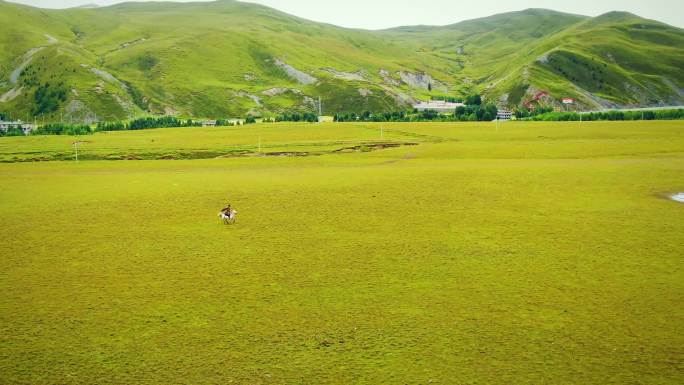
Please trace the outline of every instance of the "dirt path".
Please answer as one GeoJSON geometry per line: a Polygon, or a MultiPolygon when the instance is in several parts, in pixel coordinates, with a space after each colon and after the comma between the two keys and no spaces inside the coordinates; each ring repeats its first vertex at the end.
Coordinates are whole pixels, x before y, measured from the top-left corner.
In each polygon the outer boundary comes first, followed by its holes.
{"type": "Polygon", "coordinates": [[[10,74],[9,80],[12,85],[17,83],[22,71],[26,68],[31,61],[34,55],[44,49],[46,47],[37,47],[31,49],[24,54],[22,60],[21,64],[10,74]]]}

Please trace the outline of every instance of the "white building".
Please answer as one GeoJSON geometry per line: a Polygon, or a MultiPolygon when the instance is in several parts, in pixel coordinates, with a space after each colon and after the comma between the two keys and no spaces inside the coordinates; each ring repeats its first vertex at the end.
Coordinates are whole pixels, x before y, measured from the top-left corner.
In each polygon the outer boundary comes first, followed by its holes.
{"type": "Polygon", "coordinates": [[[27,135],[34,129],[34,125],[22,122],[21,120],[17,121],[0,121],[0,131],[5,132],[12,128],[18,128],[22,129],[23,133],[27,135]]]}
{"type": "Polygon", "coordinates": [[[428,101],[426,102],[422,101],[412,107],[419,111],[435,111],[441,113],[454,113],[456,108],[465,106],[465,103],[456,103],[444,101],[436,101],[428,101]]]}
{"type": "Polygon", "coordinates": [[[497,119],[500,120],[510,120],[513,118],[513,114],[511,111],[507,110],[499,110],[497,114],[497,119]]]}

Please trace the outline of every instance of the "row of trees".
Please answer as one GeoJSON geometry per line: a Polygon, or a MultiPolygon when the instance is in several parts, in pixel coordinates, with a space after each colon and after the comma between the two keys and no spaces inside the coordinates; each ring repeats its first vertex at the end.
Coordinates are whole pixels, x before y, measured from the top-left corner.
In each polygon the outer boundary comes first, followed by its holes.
{"type": "Polygon", "coordinates": [[[582,114],[574,112],[550,112],[530,117],[528,120],[539,121],[612,121],[637,120],[675,120],[684,119],[684,109],[667,109],[663,110],[635,111],[611,111],[582,114]]]}
{"type": "MultiPolygon", "coordinates": [[[[38,127],[31,132],[32,135],[88,135],[95,132],[108,131],[139,130],[157,128],[184,127],[193,127],[202,126],[201,122],[196,122],[192,120],[181,120],[171,116],[156,118],[146,118],[136,119],[126,123],[118,121],[116,122],[98,122],[94,128],[89,125],[79,124],[51,123],[38,127]]],[[[14,135],[19,133],[11,131],[14,135]]],[[[9,135],[5,132],[5,136],[9,135]]]]}
{"type": "Polygon", "coordinates": [[[497,106],[491,103],[485,104],[475,104],[457,107],[453,117],[453,121],[492,121],[497,118],[498,110],[497,106]]]}
{"type": "Polygon", "coordinates": [[[216,126],[234,126],[238,123],[234,123],[226,119],[217,119],[216,122],[216,126]]]}
{"type": "Polygon", "coordinates": [[[121,122],[98,122],[95,131],[118,131],[127,130],[127,127],[125,123],[121,122]]]}
{"type": "Polygon", "coordinates": [[[513,111],[517,119],[523,119],[548,113],[555,111],[552,107],[546,107],[537,106],[534,110],[526,109],[520,109],[513,111]]]}
{"type": "Polygon", "coordinates": [[[463,98],[448,96],[431,96],[432,101],[444,101],[452,103],[461,103],[465,100],[463,98]]]}
{"type": "MultiPolygon", "coordinates": [[[[467,121],[491,121],[496,118],[498,111],[495,105],[491,104],[483,105],[471,105],[457,108],[454,114],[444,114],[433,111],[427,111],[372,113],[368,111],[361,114],[351,113],[335,115],[334,122],[414,122],[437,121],[444,122],[467,121]]],[[[201,126],[201,122],[196,122],[190,119],[185,121],[172,117],[136,119],[128,123],[120,122],[101,122],[94,128],[88,125],[77,125],[58,123],[44,125],[32,131],[32,135],[86,135],[101,131],[135,130],[174,127],[194,127],[201,126]]],[[[539,114],[524,114],[516,113],[521,119],[536,121],[610,121],[633,120],[671,120],[684,119],[684,109],[653,110],[647,111],[613,111],[579,114],[575,112],[554,112],[543,109],[538,109],[539,114]]],[[[285,114],[273,119],[265,119],[264,122],[316,122],[319,118],[314,114],[285,114]]],[[[19,136],[24,135],[20,127],[13,127],[6,131],[0,130],[0,136],[19,136]]],[[[228,120],[220,119],[216,121],[217,126],[231,126],[236,125],[228,120]]],[[[245,120],[245,124],[251,124],[256,123],[256,118],[249,116],[245,120]]]]}
{"type": "Polygon", "coordinates": [[[7,131],[1,130],[0,128],[0,137],[7,136],[23,136],[24,132],[21,128],[13,126],[13,127],[8,128],[7,131]]]}
{"type": "Polygon", "coordinates": [[[190,119],[184,121],[172,116],[166,116],[162,117],[156,118],[151,117],[136,119],[127,124],[127,130],[136,130],[156,128],[187,127],[195,127],[202,126],[201,122],[196,122],[190,119]]]}
{"type": "Polygon", "coordinates": [[[333,117],[335,122],[354,122],[358,121],[367,122],[407,122],[440,121],[446,122],[455,121],[491,121],[497,118],[498,108],[493,104],[476,104],[456,108],[453,114],[444,114],[432,110],[422,111],[402,112],[372,113],[368,111],[361,114],[351,113],[341,114],[337,114],[333,117]]]}
{"type": "Polygon", "coordinates": [[[276,117],[275,120],[277,122],[318,122],[318,115],[314,113],[306,112],[302,113],[290,113],[292,114],[285,113],[276,117]]]}
{"type": "Polygon", "coordinates": [[[121,122],[99,122],[95,128],[95,131],[112,131],[133,130],[137,130],[159,128],[184,127],[195,127],[202,126],[201,122],[190,119],[186,120],[182,120],[175,117],[167,116],[156,118],[151,117],[135,119],[127,123],[121,122]]]}
{"type": "Polygon", "coordinates": [[[32,131],[30,135],[85,135],[92,134],[93,131],[89,125],[75,125],[59,123],[55,123],[53,124],[47,124],[37,128],[32,131]]]}
{"type": "Polygon", "coordinates": [[[357,121],[374,122],[403,122],[410,121],[409,117],[410,113],[404,111],[400,111],[380,113],[376,113],[374,114],[366,110],[363,114],[349,113],[339,113],[334,116],[334,122],[353,122],[357,121]]]}
{"type": "Polygon", "coordinates": [[[431,96],[431,99],[434,100],[444,101],[454,103],[463,103],[467,105],[481,105],[483,101],[481,95],[477,94],[473,94],[465,97],[465,98],[449,96],[431,96]]]}

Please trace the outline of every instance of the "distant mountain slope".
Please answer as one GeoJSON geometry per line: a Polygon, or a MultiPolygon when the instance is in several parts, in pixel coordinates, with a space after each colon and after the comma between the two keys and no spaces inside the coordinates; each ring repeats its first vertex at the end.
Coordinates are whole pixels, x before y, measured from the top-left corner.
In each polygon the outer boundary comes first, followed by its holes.
{"type": "Polygon", "coordinates": [[[405,27],[382,31],[352,30],[306,20],[258,5],[226,0],[207,3],[126,3],[110,7],[44,10],[0,1],[0,112],[7,111],[19,116],[88,120],[114,120],[156,112],[197,117],[242,116],[248,113],[269,114],[292,110],[315,110],[319,96],[325,112],[404,109],[414,100],[479,92],[503,105],[538,103],[558,106],[561,97],[575,97],[584,108],[619,105],[683,104],[684,31],[629,14],[613,13],[594,18],[536,9],[498,15],[442,27],[405,27]]]}
{"type": "Polygon", "coordinates": [[[494,96],[506,91],[514,97],[507,101],[514,104],[519,103],[515,90],[528,89],[527,96],[529,101],[530,91],[545,90],[555,97],[565,96],[574,97],[590,108],[626,106],[667,105],[681,104],[683,99],[684,75],[684,31],[659,23],[647,20],[625,13],[610,13],[596,18],[585,20],[536,44],[531,52],[537,58],[524,64],[519,76],[513,76],[511,81],[505,82],[491,90],[494,96]]]}
{"type": "Polygon", "coordinates": [[[517,105],[535,100],[535,96],[545,91],[551,95],[541,100],[558,106],[558,98],[575,97],[584,108],[599,108],[625,105],[635,106],[682,103],[684,80],[684,31],[680,29],[625,13],[614,12],[594,18],[565,14],[546,10],[532,9],[526,11],[504,14],[443,27],[406,27],[387,31],[395,41],[414,41],[425,54],[452,58],[461,68],[461,79],[466,84],[474,84],[475,88],[506,105],[517,105]]]}

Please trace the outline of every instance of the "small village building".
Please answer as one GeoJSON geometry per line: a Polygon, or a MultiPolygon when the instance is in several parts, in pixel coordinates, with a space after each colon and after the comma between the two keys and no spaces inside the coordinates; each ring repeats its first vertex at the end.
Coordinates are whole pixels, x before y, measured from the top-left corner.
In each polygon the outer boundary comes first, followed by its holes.
{"type": "Polygon", "coordinates": [[[428,102],[421,101],[413,106],[416,110],[421,112],[426,111],[434,111],[440,113],[454,113],[456,108],[465,106],[465,103],[458,103],[443,101],[426,101],[428,102]]]}
{"type": "Polygon", "coordinates": [[[513,114],[512,111],[506,110],[499,110],[497,114],[497,120],[510,120],[513,118],[513,114]]]}
{"type": "Polygon", "coordinates": [[[215,120],[205,120],[207,121],[203,121],[202,124],[203,127],[215,127],[217,125],[217,121],[215,120]]]}
{"type": "Polygon", "coordinates": [[[25,135],[29,135],[34,128],[34,125],[23,122],[19,120],[20,121],[0,121],[0,131],[5,133],[9,130],[14,128],[18,128],[22,130],[25,135]]]}

